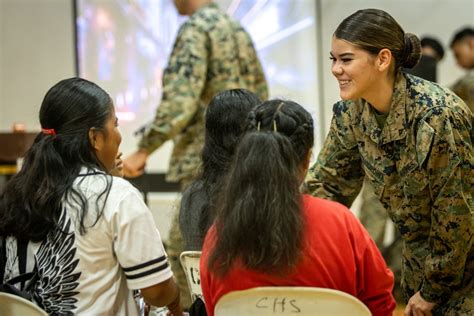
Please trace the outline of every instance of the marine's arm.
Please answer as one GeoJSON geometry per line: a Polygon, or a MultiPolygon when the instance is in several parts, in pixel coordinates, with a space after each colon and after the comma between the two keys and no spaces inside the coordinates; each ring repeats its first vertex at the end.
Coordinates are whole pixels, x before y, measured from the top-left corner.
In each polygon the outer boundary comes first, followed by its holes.
{"type": "Polygon", "coordinates": [[[322,149],[319,154],[317,161],[309,171],[306,181],[306,188],[311,195],[337,201],[349,207],[357,196],[361,188],[364,176],[364,173],[362,169],[361,160],[356,141],[351,128],[350,120],[341,105],[336,104],[334,108],[334,116],[331,123],[330,130],[322,149]]]}
{"type": "Polygon", "coordinates": [[[180,32],[177,38],[166,69],[163,76],[163,89],[162,98],[153,122],[143,136],[139,143],[139,149],[124,160],[124,167],[126,176],[137,176],[142,173],[148,156],[165,142],[181,132],[189,123],[198,109],[200,97],[205,86],[208,63],[207,36],[204,31],[187,24],[180,32]]]}

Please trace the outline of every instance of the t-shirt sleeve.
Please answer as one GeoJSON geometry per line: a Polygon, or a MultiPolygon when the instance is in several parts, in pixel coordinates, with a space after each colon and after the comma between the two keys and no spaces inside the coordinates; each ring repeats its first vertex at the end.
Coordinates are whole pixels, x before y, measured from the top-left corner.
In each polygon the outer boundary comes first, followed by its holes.
{"type": "Polygon", "coordinates": [[[114,236],[114,240],[113,244],[115,255],[126,276],[127,284],[130,289],[142,289],[165,281],[172,277],[172,273],[169,265],[167,256],[163,246],[159,232],[155,226],[153,216],[137,191],[134,190],[126,193],[118,204],[116,212],[113,217],[112,221],[114,236]]]}

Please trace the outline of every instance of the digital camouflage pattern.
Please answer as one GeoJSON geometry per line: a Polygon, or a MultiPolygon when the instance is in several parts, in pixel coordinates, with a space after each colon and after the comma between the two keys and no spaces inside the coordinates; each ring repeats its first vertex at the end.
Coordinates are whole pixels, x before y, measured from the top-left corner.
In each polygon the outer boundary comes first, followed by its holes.
{"type": "MultiPolygon", "coordinates": [[[[250,37],[240,24],[221,12],[216,4],[211,3],[202,7],[191,16],[180,28],[166,69],[163,75],[163,90],[161,102],[157,109],[154,121],[141,139],[139,147],[151,153],[169,139],[174,140],[174,147],[167,176],[167,181],[180,182],[182,188],[192,182],[199,169],[205,132],[205,112],[208,104],[215,94],[224,90],[238,88],[245,88],[255,93],[263,100],[268,99],[268,88],[262,68],[250,37]]],[[[178,213],[172,219],[167,251],[171,267],[180,288],[182,306],[189,307],[191,303],[189,291],[184,273],[178,257],[183,250],[183,242],[178,223],[178,213]]]]}
{"type": "Polygon", "coordinates": [[[474,69],[472,69],[467,72],[467,74],[457,81],[452,87],[452,91],[460,97],[469,106],[470,110],[474,113],[474,69]]]}
{"type": "Polygon", "coordinates": [[[190,17],[180,28],[173,49],[163,76],[163,90],[162,99],[153,122],[140,142],[139,147],[151,153],[169,139],[173,139],[174,147],[166,180],[177,182],[184,178],[193,177],[198,169],[200,162],[200,155],[204,141],[205,126],[204,122],[206,108],[212,97],[220,91],[237,88],[243,88],[254,92],[264,101],[268,96],[268,89],[263,71],[249,34],[243,29],[241,25],[219,10],[217,4],[212,3],[201,8],[190,17]]]}
{"type": "Polygon", "coordinates": [[[473,233],[474,229],[473,200],[474,168],[473,145],[473,115],[462,100],[451,92],[434,83],[406,74],[399,73],[395,84],[390,112],[382,131],[378,126],[372,107],[363,100],[337,102],[334,107],[334,114],[329,133],[316,163],[311,169],[306,184],[308,189],[313,195],[338,201],[349,206],[358,194],[365,176],[370,180],[377,195],[402,235],[403,241],[402,289],[407,300],[419,290],[425,300],[437,303],[436,314],[457,315],[467,315],[474,310],[473,276],[474,270],[473,233]]]}

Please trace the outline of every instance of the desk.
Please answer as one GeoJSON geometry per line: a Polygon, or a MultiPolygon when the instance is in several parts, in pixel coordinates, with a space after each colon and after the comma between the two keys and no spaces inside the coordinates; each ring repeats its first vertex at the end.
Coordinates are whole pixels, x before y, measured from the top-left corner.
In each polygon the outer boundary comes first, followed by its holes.
{"type": "MultiPolygon", "coordinates": [[[[18,158],[23,157],[26,152],[32,145],[38,133],[0,133],[0,176],[10,177],[17,172],[16,161],[18,158]]],[[[146,200],[147,200],[147,193],[154,192],[179,192],[180,188],[178,183],[169,183],[165,181],[165,174],[161,173],[153,173],[151,174],[145,174],[137,178],[131,179],[127,179],[136,186],[139,190],[143,192],[146,200]]]]}
{"type": "Polygon", "coordinates": [[[0,164],[16,164],[16,160],[21,157],[23,157],[26,152],[32,145],[38,133],[29,133],[0,133],[0,164]]]}
{"type": "Polygon", "coordinates": [[[143,193],[145,202],[148,206],[148,193],[157,192],[180,192],[180,183],[174,183],[166,182],[164,173],[146,173],[136,178],[124,178],[131,182],[137,189],[143,193]]]}
{"type": "Polygon", "coordinates": [[[17,172],[17,159],[24,156],[26,152],[32,145],[38,133],[24,132],[19,132],[17,133],[0,133],[0,176],[4,176],[7,178],[11,176],[17,172]]]}

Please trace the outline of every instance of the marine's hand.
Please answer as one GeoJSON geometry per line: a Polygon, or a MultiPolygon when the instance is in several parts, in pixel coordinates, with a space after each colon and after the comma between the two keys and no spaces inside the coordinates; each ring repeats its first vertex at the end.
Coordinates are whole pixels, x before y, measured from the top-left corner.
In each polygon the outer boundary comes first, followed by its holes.
{"type": "Polygon", "coordinates": [[[123,166],[124,176],[128,178],[134,178],[139,176],[143,174],[146,163],[148,157],[148,153],[143,150],[139,150],[127,157],[123,162],[123,166]]]}
{"type": "Polygon", "coordinates": [[[425,300],[421,297],[420,292],[418,292],[410,298],[407,305],[405,309],[404,316],[431,316],[432,314],[431,312],[434,307],[437,304],[429,302],[425,300]]]}

